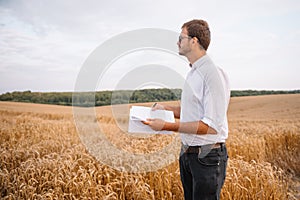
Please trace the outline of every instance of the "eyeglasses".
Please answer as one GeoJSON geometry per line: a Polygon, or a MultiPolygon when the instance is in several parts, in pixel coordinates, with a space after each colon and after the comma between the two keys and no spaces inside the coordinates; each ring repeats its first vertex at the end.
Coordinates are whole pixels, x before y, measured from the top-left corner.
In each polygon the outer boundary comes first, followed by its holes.
{"type": "Polygon", "coordinates": [[[191,39],[193,37],[187,36],[182,36],[180,35],[178,39],[178,41],[180,44],[182,40],[186,38],[191,39]]]}

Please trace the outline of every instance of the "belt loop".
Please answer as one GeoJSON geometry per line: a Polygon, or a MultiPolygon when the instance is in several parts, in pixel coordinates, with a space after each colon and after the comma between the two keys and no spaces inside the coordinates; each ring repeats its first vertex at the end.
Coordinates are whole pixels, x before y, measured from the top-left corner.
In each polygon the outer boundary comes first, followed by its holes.
{"type": "Polygon", "coordinates": [[[221,150],[223,153],[225,145],[224,143],[223,143],[219,144],[221,145],[221,150]]]}

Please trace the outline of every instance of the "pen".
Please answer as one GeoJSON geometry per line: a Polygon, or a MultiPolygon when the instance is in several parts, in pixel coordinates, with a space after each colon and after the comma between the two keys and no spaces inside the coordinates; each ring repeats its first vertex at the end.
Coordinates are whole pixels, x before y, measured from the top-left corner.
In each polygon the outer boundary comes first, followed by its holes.
{"type": "Polygon", "coordinates": [[[155,107],[157,103],[154,103],[152,106],[153,109],[155,107]]]}

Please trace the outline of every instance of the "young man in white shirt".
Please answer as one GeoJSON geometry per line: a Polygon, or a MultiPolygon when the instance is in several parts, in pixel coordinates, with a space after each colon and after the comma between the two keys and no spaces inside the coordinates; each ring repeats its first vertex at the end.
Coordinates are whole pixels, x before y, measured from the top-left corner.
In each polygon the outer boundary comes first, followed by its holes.
{"type": "Polygon", "coordinates": [[[181,97],[181,106],[173,106],[157,104],[153,109],[160,109],[173,110],[175,117],[180,118],[180,122],[173,123],[169,123],[159,119],[150,119],[144,123],[148,125],[155,130],[163,130],[176,131],[180,132],[182,143],[182,148],[179,160],[180,164],[180,174],[186,200],[205,199],[219,199],[221,190],[225,180],[228,156],[225,141],[228,136],[227,112],[230,96],[230,90],[227,76],[220,68],[216,67],[210,58],[205,54],[210,42],[210,31],[207,22],[203,20],[192,20],[183,24],[181,33],[177,43],[179,50],[179,55],[185,56],[190,63],[191,68],[187,76],[181,97]]]}

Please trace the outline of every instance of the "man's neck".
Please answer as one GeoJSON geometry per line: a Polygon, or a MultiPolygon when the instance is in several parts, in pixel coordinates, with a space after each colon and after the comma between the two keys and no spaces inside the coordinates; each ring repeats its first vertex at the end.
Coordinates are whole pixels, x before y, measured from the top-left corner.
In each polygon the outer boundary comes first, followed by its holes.
{"type": "Polygon", "coordinates": [[[188,61],[189,59],[190,64],[193,64],[194,63],[199,59],[205,55],[206,55],[206,51],[202,50],[203,51],[199,51],[194,54],[187,56],[188,61]]]}

